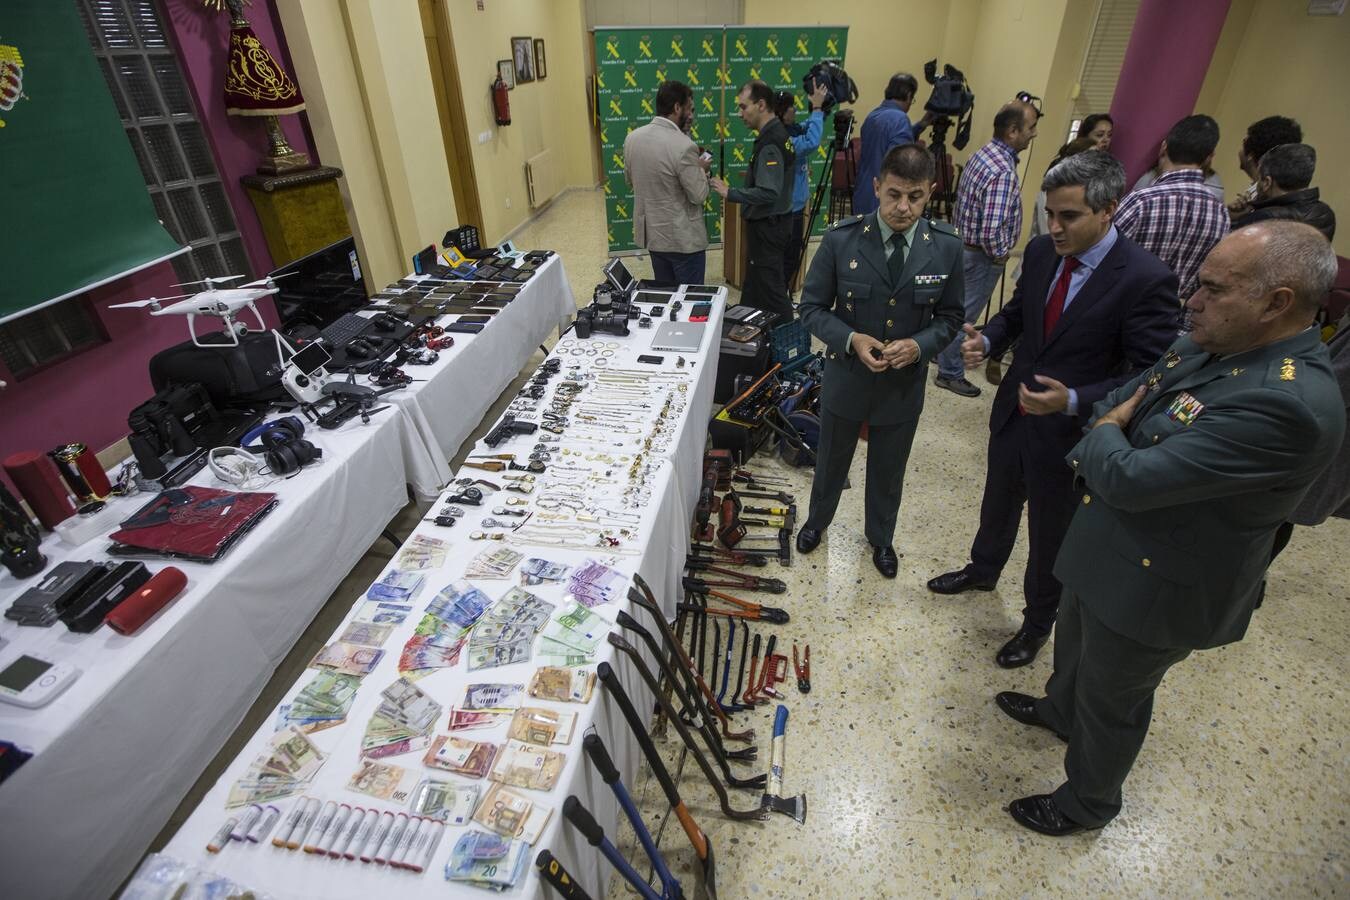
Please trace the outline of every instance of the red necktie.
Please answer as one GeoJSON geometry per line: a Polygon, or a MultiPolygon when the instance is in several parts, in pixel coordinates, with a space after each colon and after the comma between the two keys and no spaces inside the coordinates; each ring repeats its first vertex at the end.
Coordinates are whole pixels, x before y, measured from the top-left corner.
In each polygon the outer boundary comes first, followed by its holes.
{"type": "Polygon", "coordinates": [[[1060,275],[1056,282],[1048,300],[1044,316],[1044,338],[1048,340],[1062,314],[1067,296],[1072,273],[1080,264],[1079,259],[1072,257],[1065,257],[1060,275]]]}

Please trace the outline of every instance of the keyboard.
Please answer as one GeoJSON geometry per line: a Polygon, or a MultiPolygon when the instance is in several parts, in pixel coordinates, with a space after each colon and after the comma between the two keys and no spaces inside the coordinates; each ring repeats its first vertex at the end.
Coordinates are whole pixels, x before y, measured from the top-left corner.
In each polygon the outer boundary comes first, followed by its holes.
{"type": "Polygon", "coordinates": [[[371,319],[354,313],[347,313],[321,331],[321,336],[330,348],[343,348],[353,339],[361,335],[373,326],[371,319]]]}

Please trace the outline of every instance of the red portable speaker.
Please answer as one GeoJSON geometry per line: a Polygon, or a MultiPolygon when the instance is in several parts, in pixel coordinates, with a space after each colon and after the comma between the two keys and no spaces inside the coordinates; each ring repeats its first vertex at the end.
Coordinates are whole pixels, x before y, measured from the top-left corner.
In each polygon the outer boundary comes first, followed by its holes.
{"type": "Polygon", "coordinates": [[[176,597],[187,585],[187,577],[179,568],[168,566],[157,573],[140,588],[130,595],[106,615],[105,621],[111,628],[121,634],[128,635],[134,634],[156,613],[176,597]]]}
{"type": "Polygon", "coordinates": [[[21,451],[4,458],[3,466],[21,495],[44,527],[50,530],[75,514],[75,509],[70,499],[69,494],[54,464],[45,454],[34,451],[21,451]]]}

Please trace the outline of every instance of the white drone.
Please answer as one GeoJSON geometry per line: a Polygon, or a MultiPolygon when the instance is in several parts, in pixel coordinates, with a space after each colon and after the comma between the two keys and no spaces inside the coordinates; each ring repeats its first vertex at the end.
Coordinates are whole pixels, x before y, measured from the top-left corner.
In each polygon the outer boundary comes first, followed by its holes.
{"type": "Polygon", "coordinates": [[[138,308],[149,307],[151,315],[157,316],[174,314],[187,316],[189,331],[195,346],[221,346],[217,344],[202,344],[195,331],[194,323],[196,315],[212,315],[224,321],[224,333],[230,336],[228,344],[238,346],[239,336],[248,332],[248,325],[234,319],[236,313],[246,307],[252,311],[261,330],[268,330],[255,304],[255,300],[278,293],[279,289],[271,276],[234,288],[217,288],[216,284],[223,284],[246,277],[241,275],[210,277],[202,280],[178,284],[174,286],[205,284],[207,289],[197,293],[161,298],[152,298],[114,305],[109,308],[138,308]]]}

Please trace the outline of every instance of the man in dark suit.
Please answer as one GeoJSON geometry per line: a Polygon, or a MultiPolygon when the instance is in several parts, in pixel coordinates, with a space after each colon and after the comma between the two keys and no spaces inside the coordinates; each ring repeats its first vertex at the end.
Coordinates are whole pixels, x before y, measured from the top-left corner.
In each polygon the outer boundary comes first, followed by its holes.
{"type": "Polygon", "coordinates": [[[1049,233],[1032,241],[1025,251],[1022,273],[1009,304],[986,325],[982,336],[967,324],[962,350],[966,367],[974,366],[1020,339],[1011,366],[996,395],[991,414],[987,474],[978,529],[968,566],[933,578],[927,587],[939,595],[994,588],[1014,545],[1024,505],[1028,505],[1029,553],[1023,584],[1025,600],[1022,627],[996,654],[997,664],[1009,669],[1031,663],[1053,628],[1061,589],[1051,569],[1076,502],[1072,475],[1062,456],[1076,443],[1091,406],[1113,388],[1155,361],[1177,334],[1177,278],[1161,261],[1116,231],[1111,219],[1126,178],[1121,164],[1103,151],[1092,150],[1067,158],[1048,172],[1043,182],[1049,233]]]}
{"type": "Polygon", "coordinates": [[[1007,691],[996,696],[998,707],[1020,723],[1047,728],[1067,739],[1066,781],[1053,793],[1015,799],[1008,809],[1019,825],[1056,837],[1103,826],[1121,810],[1121,789],[1148,732],[1155,690],[1169,668],[1194,651],[1241,640],[1258,598],[1276,532],[1336,453],[1344,436],[1346,414],[1326,348],[1313,321],[1336,272],[1336,256],[1320,233],[1299,221],[1269,221],[1235,231],[1216,245],[1199,269],[1199,289],[1187,302],[1194,330],[1176,341],[1155,364],[1097,404],[1091,429],[1065,458],[1086,489],[1064,541],[1054,572],[1065,585],[1050,676],[1044,699],[1007,691]]]}
{"type": "Polygon", "coordinates": [[[799,552],[808,553],[817,547],[834,516],[863,423],[869,426],[865,504],[865,532],[877,570],[887,579],[897,576],[898,560],[892,544],[907,461],[924,400],[926,363],[951,341],[963,319],[962,244],[951,225],[922,217],[935,183],[933,155],[914,142],[890,149],[872,186],[880,204],[877,212],[838,221],[825,235],[805,279],[800,307],[803,324],[827,349],[821,399],[821,433],[811,494],[810,513],[795,542],[799,552]]]}

